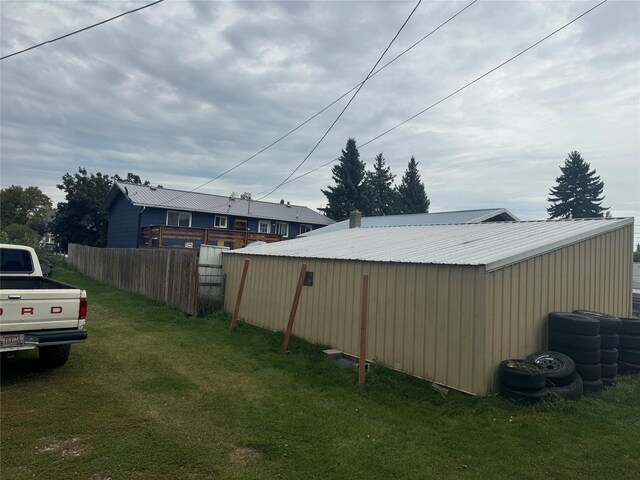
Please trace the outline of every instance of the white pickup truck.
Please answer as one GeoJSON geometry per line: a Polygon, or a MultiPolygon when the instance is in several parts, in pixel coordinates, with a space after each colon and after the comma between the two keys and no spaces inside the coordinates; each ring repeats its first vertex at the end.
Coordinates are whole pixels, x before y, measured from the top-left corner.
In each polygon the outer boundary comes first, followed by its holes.
{"type": "Polygon", "coordinates": [[[87,312],[87,296],[84,290],[44,277],[35,251],[29,247],[17,245],[0,244],[0,352],[4,356],[11,356],[17,351],[38,348],[40,361],[46,366],[54,367],[63,365],[68,360],[71,344],[86,341],[85,319],[87,312]]]}

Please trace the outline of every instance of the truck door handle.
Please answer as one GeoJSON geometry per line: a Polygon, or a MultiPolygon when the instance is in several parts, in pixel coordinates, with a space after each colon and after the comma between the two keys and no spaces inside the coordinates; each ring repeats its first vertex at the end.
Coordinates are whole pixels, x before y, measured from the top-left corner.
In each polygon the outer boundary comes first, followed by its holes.
{"type": "Polygon", "coordinates": [[[9,295],[8,298],[10,300],[17,300],[21,299],[21,295],[9,295]]]}

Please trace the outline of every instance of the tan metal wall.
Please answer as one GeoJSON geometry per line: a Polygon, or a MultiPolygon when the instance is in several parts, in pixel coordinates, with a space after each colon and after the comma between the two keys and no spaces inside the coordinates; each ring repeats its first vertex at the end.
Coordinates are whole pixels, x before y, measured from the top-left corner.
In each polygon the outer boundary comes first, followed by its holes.
{"type": "Polygon", "coordinates": [[[247,322],[276,331],[285,330],[301,264],[307,262],[309,271],[314,271],[314,285],[303,289],[293,334],[312,342],[328,345],[354,355],[358,355],[361,281],[362,274],[369,273],[369,312],[367,357],[399,370],[468,392],[483,394],[488,393],[489,385],[486,380],[484,321],[485,306],[484,267],[463,267],[326,260],[309,260],[288,258],[223,254],[223,267],[227,277],[225,307],[231,311],[235,305],[244,258],[251,259],[239,316],[247,322]]]}
{"type": "Polygon", "coordinates": [[[492,272],[487,273],[487,354],[486,363],[494,390],[497,379],[495,373],[500,360],[511,358],[523,358],[532,353],[546,348],[547,332],[546,328],[547,314],[554,311],[566,312],[576,309],[587,309],[619,316],[631,316],[633,226],[628,226],[492,272]]]}

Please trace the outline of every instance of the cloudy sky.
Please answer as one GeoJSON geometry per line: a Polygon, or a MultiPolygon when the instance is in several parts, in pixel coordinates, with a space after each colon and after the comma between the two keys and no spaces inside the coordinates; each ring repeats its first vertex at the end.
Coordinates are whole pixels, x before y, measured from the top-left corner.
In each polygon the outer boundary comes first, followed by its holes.
{"type": "MultiPolygon", "coordinates": [[[[168,1],[43,47],[1,61],[1,185],[37,185],[56,202],[64,198],[56,186],[63,174],[84,167],[91,172],[126,175],[129,171],[169,188],[193,189],[264,148],[363,80],[417,2],[299,2],[168,1]]],[[[569,151],[578,150],[604,180],[606,201],[614,216],[636,216],[636,232],[640,231],[640,2],[609,1],[529,52],[403,126],[360,149],[361,158],[368,163],[381,151],[399,180],[411,155],[417,158],[433,211],[505,206],[523,219],[546,218],[547,196],[569,151]]],[[[339,156],[349,136],[361,145],[446,96],[581,14],[598,2],[480,1],[368,81],[327,138],[297,173],[304,173],[339,156]]],[[[3,56],[149,3],[136,1],[26,2],[1,1],[1,50],[3,56]]],[[[348,96],[295,133],[231,173],[199,189],[204,193],[263,192],[279,184],[310,151],[348,100],[348,96]]],[[[386,63],[464,7],[471,1],[422,2],[385,57],[386,63]]],[[[269,198],[318,208],[327,202],[320,189],[332,183],[329,166],[284,186],[269,198]]]]}

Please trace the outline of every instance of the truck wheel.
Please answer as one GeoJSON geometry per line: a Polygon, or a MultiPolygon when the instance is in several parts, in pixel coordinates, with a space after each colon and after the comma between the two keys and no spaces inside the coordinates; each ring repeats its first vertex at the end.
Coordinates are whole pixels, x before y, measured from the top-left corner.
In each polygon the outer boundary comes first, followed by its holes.
{"type": "Polygon", "coordinates": [[[71,345],[57,345],[53,346],[39,347],[39,360],[42,365],[48,367],[58,367],[63,365],[67,362],[70,352],[71,345]]]}

